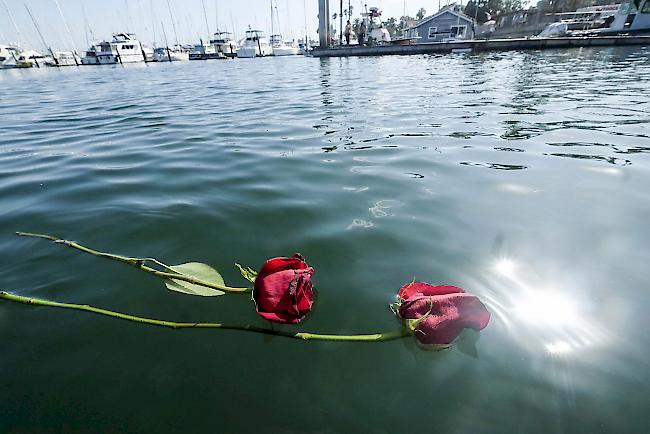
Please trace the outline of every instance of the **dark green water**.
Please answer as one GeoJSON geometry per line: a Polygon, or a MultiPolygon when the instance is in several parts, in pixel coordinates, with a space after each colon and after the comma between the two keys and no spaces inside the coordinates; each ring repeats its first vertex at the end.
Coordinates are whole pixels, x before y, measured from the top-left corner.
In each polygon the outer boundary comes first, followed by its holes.
{"type": "Polygon", "coordinates": [[[183,321],[245,322],[263,326],[247,296],[197,298],[167,291],[159,280],[130,268],[42,241],[15,237],[16,230],[52,233],[104,250],[135,256],[154,256],[168,263],[203,261],[218,268],[230,284],[243,283],[232,263],[236,261],[258,268],[266,258],[300,251],[315,268],[314,280],[320,294],[315,309],[298,330],[328,333],[357,333],[394,330],[398,325],[388,307],[400,285],[413,280],[460,285],[484,299],[493,318],[480,337],[474,357],[458,349],[426,353],[411,340],[372,344],[302,342],[229,331],[167,330],[88,314],[0,302],[0,433],[260,433],[578,433],[650,432],[650,291],[650,228],[650,49],[636,48],[536,52],[437,57],[427,56],[320,60],[305,58],[57,70],[3,71],[0,75],[0,289],[24,295],[94,305],[140,315],[183,321]]]}

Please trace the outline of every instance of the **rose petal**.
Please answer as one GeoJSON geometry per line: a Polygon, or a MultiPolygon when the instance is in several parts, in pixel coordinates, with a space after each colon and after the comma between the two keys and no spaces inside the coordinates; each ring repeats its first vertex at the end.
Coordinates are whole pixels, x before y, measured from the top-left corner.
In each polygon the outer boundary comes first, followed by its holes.
{"type": "Polygon", "coordinates": [[[445,285],[435,286],[427,283],[419,282],[414,282],[403,286],[398,292],[399,298],[403,300],[408,299],[416,294],[433,296],[431,295],[441,295],[455,293],[461,293],[465,292],[463,289],[455,286],[445,285]]]}
{"type": "Polygon", "coordinates": [[[267,260],[258,273],[257,278],[263,277],[270,274],[281,271],[293,269],[305,269],[309,267],[302,257],[299,253],[295,253],[292,257],[278,257],[267,260]]]}
{"type": "Polygon", "coordinates": [[[453,293],[447,294],[430,296],[422,295],[416,295],[402,302],[398,314],[404,319],[418,319],[426,315],[425,319],[417,326],[414,334],[417,340],[424,344],[450,344],[461,333],[464,328],[469,328],[479,331],[486,327],[490,319],[490,313],[483,304],[476,296],[466,293],[453,293]]]}
{"type": "Polygon", "coordinates": [[[296,323],[302,320],[311,309],[313,301],[311,277],[313,268],[294,270],[285,270],[273,273],[256,279],[253,294],[258,314],[271,321],[285,323],[296,323]]]}

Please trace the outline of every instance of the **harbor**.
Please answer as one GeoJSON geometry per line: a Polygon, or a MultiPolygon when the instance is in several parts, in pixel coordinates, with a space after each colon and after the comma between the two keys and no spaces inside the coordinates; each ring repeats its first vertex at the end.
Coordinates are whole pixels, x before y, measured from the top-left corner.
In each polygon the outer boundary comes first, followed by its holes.
{"type": "Polygon", "coordinates": [[[585,36],[575,37],[531,38],[503,39],[474,40],[419,44],[405,45],[382,45],[366,47],[345,46],[322,49],[317,47],[311,52],[314,57],[378,56],[383,55],[445,54],[450,53],[474,53],[496,51],[529,50],[558,49],[592,47],[643,46],[650,46],[650,36],[607,36],[589,37],[585,36]]]}
{"type": "Polygon", "coordinates": [[[647,4],[546,0],[524,5],[497,0],[453,4],[431,0],[331,1],[321,15],[318,0],[127,0],[0,0],[0,404],[0,434],[260,434],[523,434],[650,434],[650,289],[650,189],[650,42],[641,30],[647,4]],[[319,14],[329,31],[319,33],[319,14]]]}
{"type": "MultiPolygon", "coordinates": [[[[648,45],[650,31],[650,0],[627,0],[617,3],[580,7],[573,11],[556,12],[556,6],[546,12],[543,0],[535,7],[506,11],[497,10],[494,18],[486,6],[476,2],[439,4],[437,11],[429,15],[421,7],[416,17],[408,17],[404,0],[404,15],[398,20],[384,16],[380,7],[364,5],[355,11],[351,1],[339,1],[338,8],[329,0],[312,0],[311,6],[318,5],[317,24],[307,18],[306,0],[304,4],[304,23],[301,37],[284,38],[281,33],[296,24],[288,21],[282,26],[281,21],[292,13],[289,4],[282,10],[278,0],[269,0],[268,36],[265,30],[248,25],[242,38],[236,38],[237,27],[231,17],[230,31],[224,30],[218,16],[218,5],[215,0],[216,26],[209,23],[205,0],[200,2],[204,29],[197,33],[198,43],[183,43],[179,35],[178,11],[166,0],[171,32],[168,39],[164,21],[157,25],[152,3],[149,16],[141,16],[140,20],[152,19],[152,25],[142,28],[153,33],[151,43],[142,42],[129,28],[127,16],[126,31],[113,33],[111,38],[94,42],[81,54],[76,50],[55,50],[48,41],[50,36],[43,33],[38,17],[28,5],[23,5],[44,50],[40,51],[17,44],[0,45],[0,69],[123,64],[134,63],[166,62],[304,55],[316,57],[333,57],[462,53],[501,51],[581,48],[586,47],[648,45]],[[156,27],[163,35],[164,45],[156,41],[156,27]]],[[[68,48],[75,45],[70,27],[58,0],[54,1],[69,39],[68,48]]],[[[22,35],[7,1],[2,0],[16,36],[22,35]]],[[[84,14],[86,38],[93,33],[84,14]]]]}

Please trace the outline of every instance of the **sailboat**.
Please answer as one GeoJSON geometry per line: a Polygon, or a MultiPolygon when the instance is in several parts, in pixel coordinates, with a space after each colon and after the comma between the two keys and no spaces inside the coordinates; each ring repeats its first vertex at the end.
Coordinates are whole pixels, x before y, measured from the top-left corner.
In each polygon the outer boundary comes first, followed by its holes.
{"type": "Polygon", "coordinates": [[[299,54],[299,50],[297,46],[291,41],[284,41],[281,35],[277,34],[271,36],[271,43],[273,51],[273,56],[284,56],[295,55],[299,54]]]}
{"type": "Polygon", "coordinates": [[[295,45],[293,41],[285,41],[281,34],[273,34],[274,20],[274,8],[275,10],[275,18],[277,19],[278,29],[279,31],[280,27],[279,14],[277,10],[277,3],[274,7],[273,0],[271,0],[271,18],[272,34],[270,40],[272,46],[273,56],[280,56],[297,55],[299,51],[297,46],[295,45]]]}

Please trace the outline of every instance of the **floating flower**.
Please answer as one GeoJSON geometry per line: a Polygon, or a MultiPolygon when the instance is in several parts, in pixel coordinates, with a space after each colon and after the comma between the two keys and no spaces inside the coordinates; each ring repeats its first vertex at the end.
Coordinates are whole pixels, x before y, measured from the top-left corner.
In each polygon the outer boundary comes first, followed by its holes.
{"type": "Polygon", "coordinates": [[[398,315],[412,331],[419,343],[428,346],[436,347],[451,344],[466,327],[478,331],[486,327],[490,319],[490,313],[477,297],[468,293],[461,288],[453,286],[436,286],[425,283],[415,282],[404,286],[399,290],[398,315]]]}
{"type": "Polygon", "coordinates": [[[299,323],[311,309],[313,304],[313,294],[311,278],[313,271],[298,252],[289,258],[281,257],[269,259],[262,267],[255,279],[253,296],[258,314],[269,321],[281,323],[299,323]]]}

